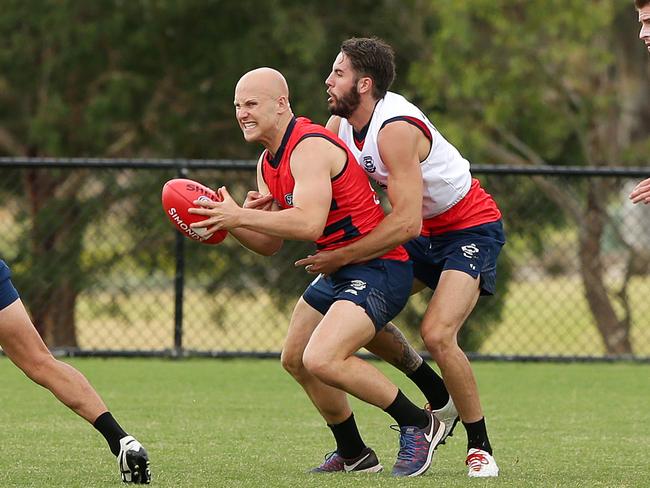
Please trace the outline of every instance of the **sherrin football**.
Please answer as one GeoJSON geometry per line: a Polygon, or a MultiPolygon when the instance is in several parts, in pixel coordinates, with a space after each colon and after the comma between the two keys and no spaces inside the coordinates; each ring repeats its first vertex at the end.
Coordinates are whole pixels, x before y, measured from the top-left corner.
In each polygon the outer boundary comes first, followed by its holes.
{"type": "Polygon", "coordinates": [[[193,180],[180,178],[169,180],[162,188],[162,206],[168,218],[177,229],[188,238],[206,244],[218,244],[226,238],[228,230],[221,230],[207,235],[205,228],[191,228],[190,224],[206,220],[206,216],[188,213],[188,209],[198,207],[193,202],[204,198],[218,202],[222,200],[215,191],[193,180]]]}

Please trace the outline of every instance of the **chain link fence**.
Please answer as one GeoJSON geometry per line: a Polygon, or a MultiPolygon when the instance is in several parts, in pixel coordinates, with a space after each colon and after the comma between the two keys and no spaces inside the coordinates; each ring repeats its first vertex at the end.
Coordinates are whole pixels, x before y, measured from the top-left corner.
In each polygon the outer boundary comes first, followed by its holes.
{"type": "MultiPolygon", "coordinates": [[[[213,247],[182,238],[167,221],[160,203],[160,190],[166,180],[183,175],[215,188],[225,184],[240,203],[248,190],[255,187],[254,161],[119,160],[28,160],[0,158],[0,256],[12,267],[13,279],[39,331],[51,349],[71,354],[118,355],[279,355],[293,305],[312,278],[292,263],[313,251],[311,243],[286,242],[280,253],[270,258],[254,255],[231,238],[213,247]]],[[[473,166],[473,172],[501,206],[508,240],[499,262],[499,291],[496,297],[482,298],[462,331],[461,343],[472,356],[503,358],[621,358],[650,360],[650,207],[629,204],[627,193],[644,173],[644,169],[520,168],[473,166]]],[[[396,321],[418,349],[424,349],[417,330],[431,292],[414,296],[396,321]]]]}

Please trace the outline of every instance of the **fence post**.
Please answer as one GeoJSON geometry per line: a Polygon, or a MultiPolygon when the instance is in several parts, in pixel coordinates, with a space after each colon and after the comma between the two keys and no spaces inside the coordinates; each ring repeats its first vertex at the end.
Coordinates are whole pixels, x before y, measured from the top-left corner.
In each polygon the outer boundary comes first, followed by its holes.
{"type": "MultiPolygon", "coordinates": [[[[179,358],[183,356],[183,311],[184,295],[185,261],[185,238],[181,232],[176,229],[175,250],[175,278],[174,282],[175,292],[174,323],[174,346],[172,352],[172,357],[179,358]]],[[[178,168],[177,178],[187,178],[187,168],[178,168]]]]}

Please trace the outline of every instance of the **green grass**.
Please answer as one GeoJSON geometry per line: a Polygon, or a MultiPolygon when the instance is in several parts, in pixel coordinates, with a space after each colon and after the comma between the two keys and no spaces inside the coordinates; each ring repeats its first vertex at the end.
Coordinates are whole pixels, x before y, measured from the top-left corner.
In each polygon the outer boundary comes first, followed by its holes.
{"type": "MultiPolygon", "coordinates": [[[[420,487],[633,487],[650,486],[647,469],[647,453],[650,449],[650,411],[647,404],[650,366],[630,364],[557,364],[475,363],[491,438],[502,475],[497,480],[468,480],[464,464],[465,430],[457,426],[456,436],[438,450],[431,468],[423,478],[395,480],[389,474],[398,445],[397,434],[389,429],[390,417],[377,409],[353,399],[355,414],[365,441],[376,450],[386,469],[379,475],[308,475],[305,469],[319,462],[333,444],[329,432],[297,384],[283,371],[277,360],[237,360],[77,359],[69,361],[88,376],[124,427],[147,446],[152,462],[153,486],[164,487],[420,487]]],[[[120,486],[115,462],[100,434],[57,402],[48,392],[32,384],[5,358],[0,359],[0,386],[3,392],[0,422],[3,427],[0,461],[0,487],[99,487],[120,486]]],[[[421,395],[398,372],[380,363],[374,363],[395,380],[414,401],[423,402],[421,395]]]]}

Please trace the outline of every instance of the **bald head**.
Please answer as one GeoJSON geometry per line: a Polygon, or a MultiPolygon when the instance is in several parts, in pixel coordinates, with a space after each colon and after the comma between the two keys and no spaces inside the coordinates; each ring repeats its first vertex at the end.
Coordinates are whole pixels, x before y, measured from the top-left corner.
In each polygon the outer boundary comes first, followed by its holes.
{"type": "Polygon", "coordinates": [[[275,69],[263,67],[248,72],[241,77],[236,86],[234,101],[236,116],[245,138],[249,142],[259,142],[274,152],[280,144],[285,130],[293,116],[289,102],[289,91],[287,83],[283,75],[275,69]]]}
{"type": "Polygon", "coordinates": [[[250,71],[243,75],[238,82],[235,89],[235,97],[239,93],[243,91],[275,99],[282,96],[289,98],[289,89],[285,78],[280,72],[274,69],[266,67],[262,67],[250,71]]]}

